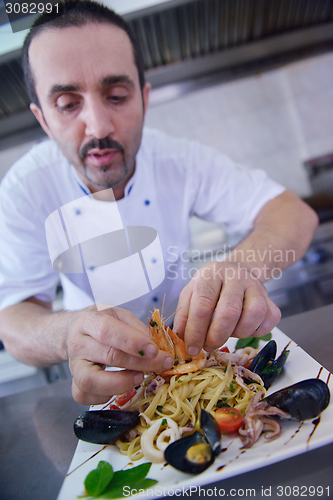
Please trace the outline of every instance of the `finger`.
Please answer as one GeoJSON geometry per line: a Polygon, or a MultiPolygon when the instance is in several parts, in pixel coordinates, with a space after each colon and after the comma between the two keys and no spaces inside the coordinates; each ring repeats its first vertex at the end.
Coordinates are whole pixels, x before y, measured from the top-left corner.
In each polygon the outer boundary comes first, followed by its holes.
{"type": "Polygon", "coordinates": [[[186,286],[180,294],[179,299],[177,306],[177,311],[174,318],[173,331],[178,334],[180,338],[184,339],[185,330],[188,319],[189,310],[192,293],[190,286],[186,286]]]}
{"type": "Polygon", "coordinates": [[[191,297],[187,324],[185,330],[185,342],[187,351],[190,356],[196,356],[203,346],[205,341],[207,332],[217,303],[219,298],[221,282],[219,282],[207,279],[201,280],[196,283],[191,297]]]}
{"type": "Polygon", "coordinates": [[[279,308],[267,297],[268,310],[263,320],[259,326],[253,334],[252,332],[252,336],[260,337],[265,335],[270,332],[277,325],[281,319],[281,312],[279,308]]]}
{"type": "Polygon", "coordinates": [[[243,307],[241,316],[232,334],[232,336],[239,338],[244,338],[258,334],[259,330],[258,326],[262,324],[269,310],[269,307],[267,301],[268,297],[263,286],[258,287],[256,284],[245,289],[243,307]]]}
{"type": "Polygon", "coordinates": [[[124,323],[136,329],[149,336],[149,331],[148,327],[131,312],[127,310],[122,308],[114,307],[115,308],[111,308],[112,313],[116,316],[115,317],[124,323]]]}
{"type": "Polygon", "coordinates": [[[69,356],[72,363],[84,361],[99,365],[123,368],[147,372],[160,372],[171,368],[173,364],[173,359],[167,352],[159,351],[157,356],[152,359],[142,356],[136,356],[126,353],[115,348],[101,344],[89,336],[81,336],[81,343],[76,343],[72,342],[69,351],[69,356]]]}
{"type": "Polygon", "coordinates": [[[224,282],[219,300],[217,304],[213,319],[207,333],[204,349],[210,352],[224,344],[232,334],[242,314],[244,295],[244,286],[241,282],[235,281],[227,281],[229,282],[224,282]]]}
{"type": "Polygon", "coordinates": [[[165,370],[171,369],[173,365],[173,359],[167,352],[159,351],[158,355],[153,359],[134,356],[117,349],[112,348],[106,353],[101,353],[100,359],[103,359],[102,363],[107,366],[123,368],[147,372],[153,372],[160,373],[165,370]]]}
{"type": "MultiPolygon", "coordinates": [[[[103,314],[97,313],[84,315],[81,326],[81,331],[86,335],[90,336],[105,346],[109,346],[123,351],[136,356],[145,356],[149,358],[155,357],[158,353],[158,349],[156,345],[149,336],[148,328],[141,323],[140,330],[121,320],[117,317],[119,309],[116,314],[116,317],[110,314],[103,314]]],[[[125,315],[120,314],[123,320],[125,315]]]]}
{"type": "Polygon", "coordinates": [[[103,370],[100,366],[92,364],[88,366],[86,362],[82,362],[76,365],[75,374],[72,381],[72,393],[75,400],[81,404],[89,405],[94,404],[101,404],[107,402],[114,394],[121,394],[140,384],[143,379],[143,373],[134,371],[126,370],[112,372],[103,370]]]}

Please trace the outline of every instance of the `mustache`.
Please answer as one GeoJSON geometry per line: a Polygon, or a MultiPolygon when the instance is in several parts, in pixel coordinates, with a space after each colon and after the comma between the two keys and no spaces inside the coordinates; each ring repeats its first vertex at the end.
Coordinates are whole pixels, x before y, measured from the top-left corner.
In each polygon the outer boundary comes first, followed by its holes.
{"type": "Polygon", "coordinates": [[[114,140],[107,137],[102,139],[98,139],[94,138],[88,143],[82,146],[79,151],[79,155],[83,161],[91,149],[96,149],[101,149],[99,150],[108,149],[114,149],[120,151],[123,155],[124,153],[124,147],[118,142],[114,140]]]}

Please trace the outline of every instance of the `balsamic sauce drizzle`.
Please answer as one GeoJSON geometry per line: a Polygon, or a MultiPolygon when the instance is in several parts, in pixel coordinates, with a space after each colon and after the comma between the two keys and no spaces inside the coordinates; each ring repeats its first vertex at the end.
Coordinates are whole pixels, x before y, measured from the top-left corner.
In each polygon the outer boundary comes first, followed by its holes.
{"type": "Polygon", "coordinates": [[[91,456],[82,463],[79,465],[74,469],[68,473],[67,473],[66,477],[67,477],[72,474],[72,473],[78,469],[83,465],[89,461],[101,452],[106,448],[107,448],[107,445],[105,445],[98,451],[91,456]]]}
{"type": "MultiPolygon", "coordinates": [[[[219,466],[216,470],[216,472],[218,472],[236,460],[243,454],[247,451],[244,449],[242,450],[241,450],[239,454],[233,459],[229,460],[229,462],[227,462],[223,465],[219,466]]],[[[222,451],[225,451],[229,448],[226,448],[222,451]]]]}
{"type": "Polygon", "coordinates": [[[307,441],[307,445],[309,445],[310,440],[316,429],[319,424],[321,419],[320,416],[319,417],[313,420],[312,423],[313,425],[314,423],[314,426],[309,436],[307,441]]]}

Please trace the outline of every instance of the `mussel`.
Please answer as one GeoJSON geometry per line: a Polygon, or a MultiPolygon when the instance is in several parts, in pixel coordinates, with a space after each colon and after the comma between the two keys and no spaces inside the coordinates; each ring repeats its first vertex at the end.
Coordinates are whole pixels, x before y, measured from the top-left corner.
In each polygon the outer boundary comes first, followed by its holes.
{"type": "Polygon", "coordinates": [[[270,405],[277,407],[287,413],[290,417],[300,421],[317,417],[328,406],[330,399],[330,392],[326,383],[319,379],[315,378],[301,381],[285,388],[270,395],[263,399],[270,405]]]}
{"type": "Polygon", "coordinates": [[[206,410],[201,410],[201,429],[203,434],[197,431],[190,435],[173,442],[167,447],[164,453],[166,461],[171,465],[181,471],[193,474],[198,474],[204,471],[214,462],[215,458],[221,451],[221,433],[218,425],[215,419],[206,410]]]}
{"type": "Polygon", "coordinates": [[[140,422],[139,411],[109,410],[93,410],[91,411],[86,411],[77,418],[74,423],[74,433],[80,440],[92,443],[101,444],[112,444],[124,434],[135,427],[140,422]]]}
{"type": "Polygon", "coordinates": [[[281,372],[286,361],[289,355],[290,351],[285,347],[279,357],[275,359],[277,350],[277,346],[275,340],[269,341],[253,359],[249,367],[249,370],[259,375],[262,379],[264,383],[264,386],[267,390],[272,384],[281,372]]]}

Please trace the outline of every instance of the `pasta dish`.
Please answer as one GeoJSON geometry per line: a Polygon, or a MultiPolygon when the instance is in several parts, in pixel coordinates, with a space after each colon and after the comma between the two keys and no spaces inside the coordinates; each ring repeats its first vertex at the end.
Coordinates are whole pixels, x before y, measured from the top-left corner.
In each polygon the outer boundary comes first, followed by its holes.
{"type": "Polygon", "coordinates": [[[189,358],[185,350],[185,343],[171,329],[165,326],[156,309],[149,326],[152,337],[160,349],[169,350],[174,360],[174,367],[160,374],[147,374],[142,384],[125,395],[117,396],[111,403],[112,409],[135,410],[140,411],[140,423],[115,442],[121,453],[127,455],[132,462],[143,457],[151,462],[164,462],[164,449],[172,442],[200,427],[200,416],[202,408],[214,416],[216,409],[223,407],[232,407],[244,413],[255,393],[266,394],[261,378],[246,368],[258,351],[249,347],[230,353],[224,348],[208,355],[203,350],[196,358],[189,358]]]}

